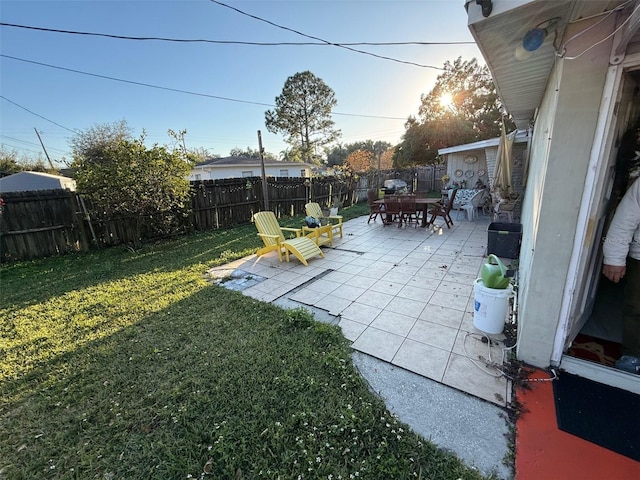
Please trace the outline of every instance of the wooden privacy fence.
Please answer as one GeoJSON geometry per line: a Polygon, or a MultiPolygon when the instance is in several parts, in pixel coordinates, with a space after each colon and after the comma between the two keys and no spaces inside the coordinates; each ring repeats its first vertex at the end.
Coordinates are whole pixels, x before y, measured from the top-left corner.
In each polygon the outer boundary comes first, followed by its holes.
{"type": "Polygon", "coordinates": [[[447,164],[438,165],[420,166],[410,169],[387,171],[369,173],[365,176],[359,178],[357,187],[358,193],[358,198],[366,200],[366,188],[382,188],[385,180],[390,179],[400,179],[405,181],[412,192],[427,192],[440,190],[443,187],[441,179],[444,174],[447,173],[447,164]],[[361,193],[364,189],[364,195],[361,193]]]}
{"type": "Polygon", "coordinates": [[[35,258],[76,251],[87,250],[90,245],[84,227],[85,223],[78,218],[81,213],[78,195],[67,190],[45,190],[41,191],[2,193],[3,205],[0,214],[0,257],[2,261],[35,258]]]}
{"type": "MultiPolygon", "coordinates": [[[[136,244],[141,241],[159,236],[157,231],[151,231],[144,218],[134,217],[111,218],[106,216],[96,209],[88,199],[77,193],[66,190],[45,190],[26,192],[5,192],[1,197],[4,205],[0,209],[0,261],[4,262],[37,258],[72,252],[87,251],[91,246],[102,247],[123,244],[136,244]]],[[[176,211],[176,217],[183,219],[181,224],[172,225],[172,231],[161,232],[163,236],[185,233],[189,231],[227,228],[251,222],[252,214],[263,209],[264,201],[261,181],[259,177],[192,182],[191,208],[188,216],[181,216],[176,211]]],[[[353,203],[354,182],[333,177],[308,179],[302,178],[268,178],[269,208],[279,216],[292,216],[304,213],[304,206],[309,200],[318,201],[323,207],[337,203],[345,207],[353,203]]]]}
{"type": "MultiPolygon", "coordinates": [[[[263,209],[265,205],[261,177],[248,177],[228,179],[192,182],[192,205],[193,211],[191,223],[196,230],[206,230],[229,227],[250,222],[253,214],[263,209]]],[[[310,201],[318,202],[324,208],[333,205],[347,206],[353,203],[354,181],[341,179],[336,177],[296,178],[267,178],[269,210],[274,211],[278,217],[299,215],[305,212],[305,204],[310,201]]]]}
{"type": "MultiPolygon", "coordinates": [[[[85,251],[92,247],[102,247],[123,244],[136,244],[144,240],[187,232],[227,228],[251,222],[252,214],[265,208],[261,177],[250,177],[192,182],[191,207],[186,215],[174,211],[178,220],[162,231],[152,228],[147,219],[132,216],[116,218],[106,216],[93,206],[89,200],[80,194],[65,190],[55,190],[24,192],[8,192],[0,194],[5,206],[0,207],[0,262],[38,258],[63,253],[85,251]]],[[[274,211],[278,217],[305,214],[305,204],[310,201],[318,202],[323,209],[331,206],[346,207],[361,201],[366,201],[368,188],[380,188],[386,178],[401,178],[421,192],[440,188],[439,174],[434,171],[426,173],[417,169],[403,172],[373,172],[355,177],[267,178],[268,210],[274,211]]]]}

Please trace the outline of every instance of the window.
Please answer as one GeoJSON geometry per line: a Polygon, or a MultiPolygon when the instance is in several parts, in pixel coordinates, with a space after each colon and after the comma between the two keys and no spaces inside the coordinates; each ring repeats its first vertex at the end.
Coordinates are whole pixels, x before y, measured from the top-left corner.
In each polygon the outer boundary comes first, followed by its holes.
{"type": "Polygon", "coordinates": [[[300,172],[300,177],[307,177],[306,170],[304,169],[303,168],[300,172]]]}
{"type": "Polygon", "coordinates": [[[242,177],[253,177],[253,171],[242,171],[242,177]]]}
{"type": "Polygon", "coordinates": [[[195,181],[200,181],[201,179],[201,174],[195,174],[195,181]]]}
{"type": "Polygon", "coordinates": [[[289,177],[288,170],[289,169],[281,169],[279,175],[279,177],[283,177],[287,178],[289,177]]]}

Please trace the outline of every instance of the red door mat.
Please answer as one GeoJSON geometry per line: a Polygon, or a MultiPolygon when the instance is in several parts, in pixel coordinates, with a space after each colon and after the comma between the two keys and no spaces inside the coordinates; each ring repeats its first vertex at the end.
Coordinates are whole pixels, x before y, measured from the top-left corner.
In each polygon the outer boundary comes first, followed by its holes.
{"type": "Polygon", "coordinates": [[[572,343],[571,347],[568,349],[567,354],[574,357],[594,362],[607,366],[613,366],[615,362],[621,355],[620,344],[618,343],[582,334],[578,334],[572,343]]]}

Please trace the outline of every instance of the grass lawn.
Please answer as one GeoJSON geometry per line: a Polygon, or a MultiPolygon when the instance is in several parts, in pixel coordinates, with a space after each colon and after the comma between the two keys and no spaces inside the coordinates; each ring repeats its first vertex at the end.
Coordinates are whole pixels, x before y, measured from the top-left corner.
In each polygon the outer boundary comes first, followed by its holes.
{"type": "MultiPolygon", "coordinates": [[[[316,322],[303,310],[287,311],[208,283],[202,276],[207,269],[254,252],[260,243],[253,225],[228,230],[192,235],[130,251],[123,247],[2,266],[0,272],[0,479],[255,479],[353,479],[477,479],[482,477],[451,454],[440,451],[393,417],[353,368],[349,346],[337,327],[316,322]]],[[[346,219],[368,212],[366,204],[342,211],[346,219]]],[[[300,218],[289,224],[300,225],[300,218]]]]}

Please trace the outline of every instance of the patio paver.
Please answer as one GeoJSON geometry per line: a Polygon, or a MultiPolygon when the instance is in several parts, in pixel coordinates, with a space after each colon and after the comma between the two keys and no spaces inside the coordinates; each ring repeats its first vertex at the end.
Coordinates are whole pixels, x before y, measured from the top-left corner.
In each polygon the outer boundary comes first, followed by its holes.
{"type": "Polygon", "coordinates": [[[498,405],[506,406],[510,399],[511,383],[496,367],[502,362],[503,348],[498,344],[505,336],[493,336],[497,341],[491,346],[490,364],[488,344],[481,341],[483,334],[473,327],[473,284],[486,260],[487,229],[490,219],[483,216],[476,222],[456,221],[451,229],[443,228],[383,227],[379,221],[367,224],[365,216],[344,223],[345,238],[335,238],[333,247],[322,248],[326,258],[313,258],[307,268],[294,259],[289,263],[279,263],[276,252],[260,257],[251,256],[224,267],[239,269],[268,279],[242,290],[245,295],[271,302],[287,298],[288,304],[317,309],[336,316],[336,321],[354,349],[498,405]]]}

